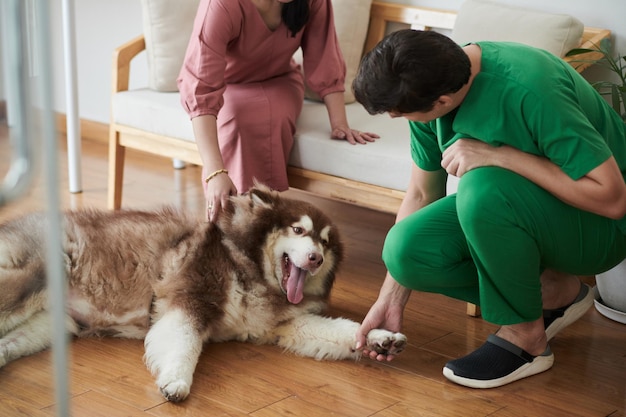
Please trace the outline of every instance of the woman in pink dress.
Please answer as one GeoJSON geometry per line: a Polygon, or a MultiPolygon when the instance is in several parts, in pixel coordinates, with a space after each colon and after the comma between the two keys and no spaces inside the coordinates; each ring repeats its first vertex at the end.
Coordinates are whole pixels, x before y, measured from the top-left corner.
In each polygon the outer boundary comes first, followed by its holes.
{"type": "Polygon", "coordinates": [[[327,108],[332,130],[330,138],[347,140],[353,144],[376,140],[375,134],[353,130],[348,126],[343,97],[346,68],[335,32],[331,0],[201,0],[183,65],[178,81],[182,104],[190,116],[203,165],[203,182],[207,207],[207,219],[213,222],[230,195],[247,191],[255,179],[279,191],[287,190],[287,162],[293,142],[296,120],[301,111],[304,97],[304,79],[300,68],[291,57],[302,46],[304,71],[308,87],[322,98],[327,108]]]}

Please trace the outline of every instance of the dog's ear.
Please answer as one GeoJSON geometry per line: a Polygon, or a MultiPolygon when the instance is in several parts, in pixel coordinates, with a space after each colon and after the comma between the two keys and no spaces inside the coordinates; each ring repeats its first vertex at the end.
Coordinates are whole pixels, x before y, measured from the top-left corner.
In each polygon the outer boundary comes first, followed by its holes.
{"type": "Polygon", "coordinates": [[[259,206],[267,208],[271,208],[276,197],[276,193],[272,191],[269,187],[255,180],[253,187],[249,189],[248,194],[253,206],[259,206]]]}

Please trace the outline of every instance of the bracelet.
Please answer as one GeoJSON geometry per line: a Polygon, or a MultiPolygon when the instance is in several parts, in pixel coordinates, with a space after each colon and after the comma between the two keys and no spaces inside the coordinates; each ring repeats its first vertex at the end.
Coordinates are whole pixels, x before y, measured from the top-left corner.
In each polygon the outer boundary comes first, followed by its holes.
{"type": "Polygon", "coordinates": [[[226,169],[220,169],[207,176],[204,180],[204,182],[207,183],[213,178],[218,175],[224,173],[224,174],[228,174],[228,170],[226,169]]]}

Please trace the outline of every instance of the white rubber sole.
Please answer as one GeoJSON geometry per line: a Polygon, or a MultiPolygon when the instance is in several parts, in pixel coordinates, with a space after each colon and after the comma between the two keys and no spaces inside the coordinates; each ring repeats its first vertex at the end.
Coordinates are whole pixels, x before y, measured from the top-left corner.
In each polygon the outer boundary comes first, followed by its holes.
{"type": "Polygon", "coordinates": [[[516,381],[548,370],[553,366],[554,360],[554,355],[551,351],[549,355],[542,355],[535,357],[533,361],[522,366],[506,376],[490,380],[477,380],[458,376],[450,369],[446,367],[443,368],[443,374],[447,379],[460,385],[466,386],[471,388],[484,389],[499,387],[516,381]]]}

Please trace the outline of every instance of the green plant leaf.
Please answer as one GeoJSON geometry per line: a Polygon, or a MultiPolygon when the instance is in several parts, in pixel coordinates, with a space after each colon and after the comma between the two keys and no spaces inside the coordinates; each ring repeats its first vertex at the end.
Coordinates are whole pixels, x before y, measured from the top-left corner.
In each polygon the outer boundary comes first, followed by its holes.
{"type": "Polygon", "coordinates": [[[583,54],[591,52],[598,52],[600,51],[596,49],[580,48],[575,48],[566,53],[566,57],[574,56],[583,54]]]}
{"type": "Polygon", "coordinates": [[[606,80],[590,83],[601,95],[606,96],[610,95],[610,100],[612,108],[626,121],[626,112],[622,113],[622,109],[626,109],[626,64],[626,56],[613,56],[611,52],[611,41],[609,37],[601,40],[599,45],[593,44],[596,49],[582,48],[576,48],[566,53],[565,57],[576,57],[576,56],[590,53],[601,54],[599,58],[592,59],[583,57],[571,61],[575,63],[588,63],[606,68],[607,69],[618,76],[620,80],[618,83],[606,80]]]}
{"type": "Polygon", "coordinates": [[[613,109],[619,114],[621,114],[621,102],[620,95],[618,89],[616,85],[612,85],[614,86],[611,86],[611,100],[613,109]]]}
{"type": "Polygon", "coordinates": [[[600,42],[600,49],[607,53],[607,54],[610,53],[611,47],[611,39],[609,38],[603,38],[600,42]]]}

